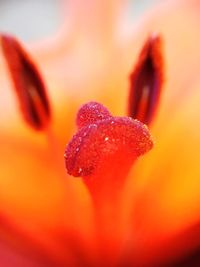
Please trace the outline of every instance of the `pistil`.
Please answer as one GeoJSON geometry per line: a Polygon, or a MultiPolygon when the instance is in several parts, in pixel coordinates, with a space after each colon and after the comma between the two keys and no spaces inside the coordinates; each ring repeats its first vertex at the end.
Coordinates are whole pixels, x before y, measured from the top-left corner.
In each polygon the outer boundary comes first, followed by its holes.
{"type": "MultiPolygon", "coordinates": [[[[95,102],[91,102],[82,106],[79,111],[77,117],[78,131],[73,137],[67,146],[65,152],[65,162],[68,173],[76,177],[81,177],[88,188],[94,203],[95,218],[98,231],[99,238],[102,242],[102,244],[106,242],[108,246],[104,251],[119,249],[121,236],[121,209],[120,205],[121,201],[121,195],[126,178],[131,167],[137,158],[151,149],[153,145],[152,139],[147,127],[142,123],[129,117],[113,117],[110,113],[103,105],[95,102]]],[[[113,255],[113,253],[108,253],[108,255],[113,255]]]]}

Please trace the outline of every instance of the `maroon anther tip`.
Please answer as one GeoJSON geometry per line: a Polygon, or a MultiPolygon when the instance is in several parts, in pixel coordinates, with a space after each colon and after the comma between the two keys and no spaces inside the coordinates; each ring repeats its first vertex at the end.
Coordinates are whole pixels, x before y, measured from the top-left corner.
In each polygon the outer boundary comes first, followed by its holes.
{"type": "Polygon", "coordinates": [[[26,122],[32,127],[37,130],[41,130],[45,128],[48,124],[51,118],[50,107],[44,83],[38,69],[28,53],[25,50],[17,39],[9,35],[1,34],[0,36],[2,49],[8,68],[18,99],[23,116],[26,122]]]}
{"type": "Polygon", "coordinates": [[[162,44],[162,40],[160,36],[153,34],[148,38],[141,51],[137,62],[130,77],[130,92],[129,97],[128,116],[139,120],[144,123],[148,125],[152,122],[158,107],[163,83],[163,65],[162,44]]]}

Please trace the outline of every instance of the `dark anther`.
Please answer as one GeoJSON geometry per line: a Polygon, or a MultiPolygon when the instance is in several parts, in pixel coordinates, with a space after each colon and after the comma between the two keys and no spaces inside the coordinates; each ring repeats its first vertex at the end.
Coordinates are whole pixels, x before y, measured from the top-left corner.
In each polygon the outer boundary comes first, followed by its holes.
{"type": "Polygon", "coordinates": [[[29,55],[24,49],[17,39],[11,36],[5,35],[1,35],[1,42],[2,48],[14,86],[18,99],[23,116],[27,123],[32,127],[37,130],[41,130],[45,128],[48,124],[50,120],[51,116],[50,108],[45,86],[41,76],[36,66],[32,60],[29,55]]]}
{"type": "Polygon", "coordinates": [[[162,45],[162,39],[158,36],[154,35],[150,36],[142,49],[140,53],[139,58],[133,71],[130,77],[130,91],[129,98],[128,115],[133,118],[137,119],[146,124],[149,125],[153,119],[157,108],[159,103],[163,81],[163,60],[161,51],[162,45]]]}

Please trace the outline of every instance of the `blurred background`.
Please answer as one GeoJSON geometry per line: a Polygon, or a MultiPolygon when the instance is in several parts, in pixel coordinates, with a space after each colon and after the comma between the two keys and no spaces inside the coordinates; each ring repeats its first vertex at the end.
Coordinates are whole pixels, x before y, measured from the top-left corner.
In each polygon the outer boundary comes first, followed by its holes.
{"type": "MultiPolygon", "coordinates": [[[[61,23],[62,19],[62,14],[64,14],[62,9],[64,0],[17,0],[0,0],[0,31],[7,32],[11,33],[17,36],[24,41],[32,41],[49,36],[55,32],[58,28],[61,23]]],[[[123,0],[128,2],[129,8],[129,15],[132,18],[139,19],[142,14],[153,5],[162,1],[160,0],[123,0]]]]}

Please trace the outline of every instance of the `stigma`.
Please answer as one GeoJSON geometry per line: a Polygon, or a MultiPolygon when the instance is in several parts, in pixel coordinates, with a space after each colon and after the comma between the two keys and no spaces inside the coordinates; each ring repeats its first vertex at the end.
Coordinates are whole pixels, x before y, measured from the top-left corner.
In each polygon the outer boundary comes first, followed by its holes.
{"type": "Polygon", "coordinates": [[[105,193],[110,187],[114,188],[123,183],[124,178],[135,160],[140,156],[149,151],[153,146],[152,138],[146,125],[129,117],[113,117],[106,107],[96,102],[89,102],[81,107],[78,112],[76,122],[77,122],[78,130],[66,147],[64,156],[67,172],[75,177],[82,177],[91,191],[101,191],[105,193]]]}

